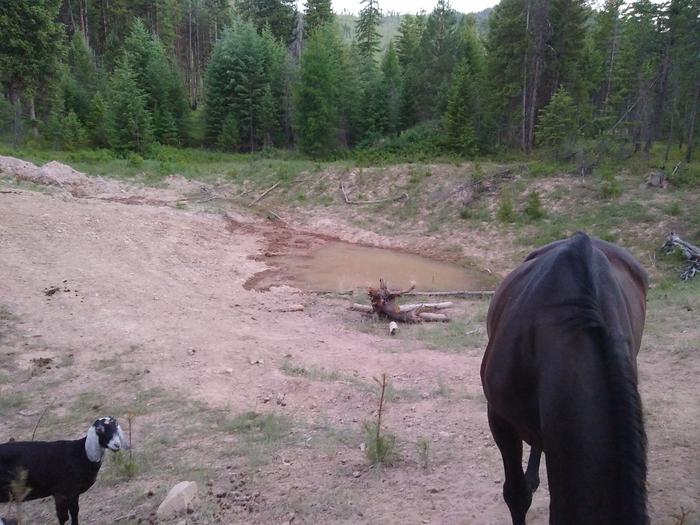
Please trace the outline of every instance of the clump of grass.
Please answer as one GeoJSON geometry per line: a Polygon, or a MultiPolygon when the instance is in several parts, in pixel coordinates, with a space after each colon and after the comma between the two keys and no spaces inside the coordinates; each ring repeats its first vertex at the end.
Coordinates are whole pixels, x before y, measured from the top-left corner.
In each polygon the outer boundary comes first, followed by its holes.
{"type": "Polygon", "coordinates": [[[513,223],[516,219],[516,215],[512,197],[509,192],[502,192],[497,211],[497,217],[501,222],[508,223],[513,223]]]}
{"type": "Polygon", "coordinates": [[[429,470],[429,461],[430,441],[426,438],[419,438],[417,442],[416,441],[416,446],[420,464],[423,470],[429,470]]]}
{"type": "Polygon", "coordinates": [[[279,441],[289,434],[290,425],[286,418],[274,413],[263,414],[253,411],[249,411],[235,417],[226,427],[227,430],[242,435],[248,440],[255,442],[271,443],[279,441]]]}
{"type": "Polygon", "coordinates": [[[622,186],[615,176],[612,170],[603,168],[599,175],[599,191],[602,197],[606,199],[615,199],[621,196],[622,192],[622,186]]]}
{"type": "Polygon", "coordinates": [[[682,210],[679,202],[674,202],[665,207],[664,212],[669,215],[673,216],[677,216],[681,215],[682,210]]]}
{"type": "Polygon", "coordinates": [[[128,154],[127,161],[129,166],[138,169],[142,168],[144,165],[144,159],[138,154],[133,152],[128,154]]]}
{"type": "Polygon", "coordinates": [[[112,479],[118,480],[130,480],[136,477],[141,470],[141,463],[135,458],[132,446],[132,431],[134,414],[130,412],[127,415],[128,451],[123,451],[116,453],[110,454],[109,467],[112,479]]]}
{"type": "Polygon", "coordinates": [[[388,433],[382,433],[381,421],[384,409],[385,392],[388,384],[387,374],[383,373],[380,379],[374,378],[380,384],[380,396],[376,422],[364,422],[363,427],[365,434],[365,450],[368,460],[374,465],[378,464],[387,465],[393,464],[397,458],[396,449],[396,439],[395,435],[388,433]]]}
{"type": "Polygon", "coordinates": [[[532,220],[537,220],[543,218],[545,214],[540,197],[539,192],[535,191],[532,191],[528,194],[526,203],[523,211],[528,218],[532,220]]]}
{"type": "Polygon", "coordinates": [[[27,397],[23,394],[19,393],[7,392],[0,396],[0,412],[5,414],[12,410],[18,410],[24,407],[27,403],[27,397]]]}

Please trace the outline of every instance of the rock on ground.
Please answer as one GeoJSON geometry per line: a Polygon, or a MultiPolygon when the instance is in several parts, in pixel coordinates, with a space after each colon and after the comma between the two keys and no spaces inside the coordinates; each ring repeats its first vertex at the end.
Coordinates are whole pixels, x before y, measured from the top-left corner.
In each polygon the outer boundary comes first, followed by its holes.
{"type": "Polygon", "coordinates": [[[166,497],[157,510],[157,515],[159,519],[166,519],[186,512],[194,507],[197,502],[198,497],[197,495],[198,491],[197,482],[183,481],[171,488],[166,497]]]}

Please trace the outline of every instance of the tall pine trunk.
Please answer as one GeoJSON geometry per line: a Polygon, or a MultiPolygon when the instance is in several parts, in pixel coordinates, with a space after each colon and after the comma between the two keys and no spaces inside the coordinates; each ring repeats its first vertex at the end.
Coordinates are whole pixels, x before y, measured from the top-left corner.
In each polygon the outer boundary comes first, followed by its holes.
{"type": "Polygon", "coordinates": [[[696,86],[696,91],[691,112],[687,143],[686,162],[691,162],[693,152],[694,144],[695,124],[696,124],[698,101],[700,98],[700,82],[696,86]]]}
{"type": "Polygon", "coordinates": [[[39,137],[38,122],[36,116],[35,96],[32,94],[28,100],[28,106],[31,125],[32,135],[35,139],[39,137]]]}
{"type": "Polygon", "coordinates": [[[11,85],[9,89],[9,97],[10,103],[13,109],[13,145],[18,145],[21,133],[21,105],[19,93],[17,86],[11,85]]]}

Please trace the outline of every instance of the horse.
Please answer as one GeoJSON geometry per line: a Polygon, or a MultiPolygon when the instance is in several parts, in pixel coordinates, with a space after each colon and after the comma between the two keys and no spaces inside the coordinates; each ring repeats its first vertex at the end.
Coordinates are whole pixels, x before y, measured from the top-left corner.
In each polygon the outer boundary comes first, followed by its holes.
{"type": "Polygon", "coordinates": [[[554,242],[531,253],[498,287],[487,311],[488,344],[481,364],[481,380],[487,403],[490,430],[502,456],[505,473],[503,496],[511,514],[513,525],[522,525],[539,483],[539,460],[544,452],[550,495],[550,525],[644,525],[649,523],[646,505],[646,442],[636,362],[644,326],[648,277],[641,265],[627,250],[580,232],[570,238],[554,242]],[[526,472],[522,469],[523,441],[531,446],[526,472]]]}

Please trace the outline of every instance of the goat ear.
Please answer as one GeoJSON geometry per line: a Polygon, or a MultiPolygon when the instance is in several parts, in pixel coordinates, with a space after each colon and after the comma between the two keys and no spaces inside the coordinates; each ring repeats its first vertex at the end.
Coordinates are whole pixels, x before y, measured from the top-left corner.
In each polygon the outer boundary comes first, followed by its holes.
{"type": "Polygon", "coordinates": [[[119,437],[121,443],[121,447],[123,450],[127,450],[130,448],[130,444],[128,442],[120,425],[118,423],[117,425],[117,433],[119,437]]]}

